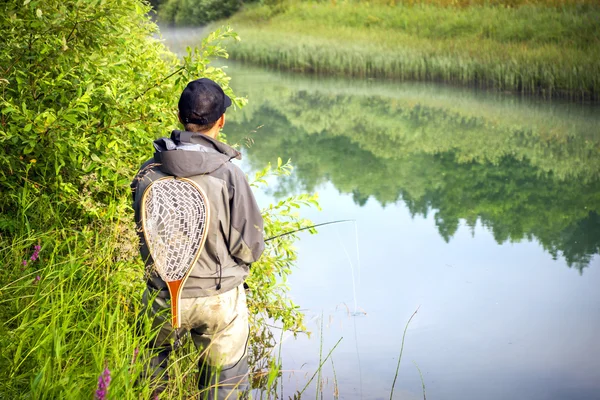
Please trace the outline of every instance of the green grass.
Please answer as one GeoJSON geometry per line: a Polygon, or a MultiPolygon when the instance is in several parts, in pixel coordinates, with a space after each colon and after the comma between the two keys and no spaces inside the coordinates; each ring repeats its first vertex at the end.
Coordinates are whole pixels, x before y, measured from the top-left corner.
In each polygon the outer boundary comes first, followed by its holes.
{"type": "MultiPolygon", "coordinates": [[[[2,279],[0,311],[2,319],[0,342],[2,346],[0,364],[0,398],[68,399],[92,399],[97,388],[98,378],[104,370],[109,370],[111,378],[106,399],[153,399],[153,383],[145,374],[149,359],[153,354],[147,347],[149,340],[155,335],[150,320],[143,312],[141,296],[144,289],[143,266],[134,259],[122,259],[121,245],[128,246],[129,240],[136,240],[135,233],[118,222],[113,227],[94,232],[89,229],[48,232],[14,241],[1,260],[10,274],[2,279]],[[23,269],[21,259],[27,259],[29,250],[36,243],[42,243],[40,258],[23,269]]],[[[197,365],[200,355],[189,339],[182,348],[173,353],[168,372],[170,377],[168,388],[160,399],[185,399],[202,395],[197,388],[197,365]]]]}
{"type": "Polygon", "coordinates": [[[242,42],[229,47],[231,57],[237,60],[281,69],[321,74],[413,80],[441,81],[527,93],[540,93],[547,96],[565,96],[584,99],[597,98],[600,85],[600,7],[588,5],[566,5],[562,7],[526,6],[515,8],[480,6],[460,8],[427,5],[411,6],[390,6],[340,2],[335,5],[328,3],[296,3],[279,13],[266,6],[250,6],[227,21],[240,35],[242,42]]]}
{"type": "MultiPolygon", "coordinates": [[[[96,391],[99,377],[106,368],[110,371],[109,399],[151,398],[153,384],[144,374],[152,353],[146,346],[156,332],[152,331],[150,319],[143,313],[142,294],[145,288],[144,267],[138,254],[138,240],[131,213],[125,212],[129,197],[115,197],[106,209],[111,214],[88,224],[54,224],[34,229],[27,227],[22,216],[14,216],[16,226],[22,227],[19,231],[10,233],[0,230],[0,264],[4,267],[0,279],[0,398],[13,399],[27,398],[42,399],[91,399],[96,391]],[[38,259],[30,260],[36,244],[41,246],[38,259]]],[[[286,295],[287,286],[281,282],[290,272],[296,254],[291,245],[295,239],[293,234],[270,243],[259,262],[253,264],[248,302],[251,315],[253,357],[257,368],[270,363],[272,343],[261,339],[267,313],[286,328],[295,331],[303,327],[303,315],[286,295]]],[[[183,348],[173,353],[168,372],[170,377],[169,386],[160,399],[185,399],[201,395],[196,386],[198,354],[189,340],[183,348]]],[[[277,234],[312,223],[291,212],[302,205],[317,204],[313,196],[299,195],[272,205],[263,211],[267,234],[277,234]]],[[[25,196],[19,206],[23,209],[35,209],[38,213],[55,215],[57,204],[25,196]]],[[[258,181],[290,170],[289,165],[284,164],[270,171],[266,169],[255,176],[258,181]]],[[[272,380],[259,388],[269,393],[278,382],[272,380]]],[[[276,368],[270,376],[278,376],[276,368]]]]}
{"type": "Polygon", "coordinates": [[[25,397],[38,399],[71,398],[92,398],[99,376],[106,367],[110,370],[112,379],[109,390],[111,397],[117,394],[124,399],[137,399],[139,394],[150,397],[149,382],[141,380],[134,392],[133,385],[140,376],[146,355],[144,351],[150,333],[148,324],[141,324],[143,334],[135,334],[136,317],[140,310],[140,296],[143,283],[140,264],[118,258],[119,246],[125,244],[122,239],[128,238],[121,224],[115,224],[114,228],[95,231],[89,230],[64,229],[23,236],[19,239],[1,241],[4,272],[0,284],[1,348],[0,397],[15,399],[25,397]],[[42,247],[39,259],[22,266],[22,260],[27,260],[34,245],[39,243],[42,247]]]}

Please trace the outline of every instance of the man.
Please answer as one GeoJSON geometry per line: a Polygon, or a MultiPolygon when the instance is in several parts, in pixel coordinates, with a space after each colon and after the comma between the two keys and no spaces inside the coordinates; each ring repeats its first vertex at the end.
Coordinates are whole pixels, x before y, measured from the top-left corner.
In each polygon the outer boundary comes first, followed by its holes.
{"type": "MultiPolygon", "coordinates": [[[[189,178],[199,185],[207,195],[210,208],[208,235],[202,252],[183,288],[179,306],[182,325],[178,334],[189,331],[196,346],[201,352],[199,388],[211,399],[235,399],[247,390],[248,382],[247,344],[248,338],[248,313],[243,283],[249,272],[249,265],[258,260],[264,249],[263,222],[259,209],[243,172],[230,161],[235,158],[241,160],[241,153],[216,139],[225,122],[225,111],[232,101],[214,81],[204,78],[190,82],[181,95],[179,102],[179,119],[186,131],[173,131],[170,138],[161,138],[154,142],[155,156],[143,165],[132,184],[136,222],[140,228],[140,209],[143,193],[151,182],[164,176],[173,176],[189,178]]],[[[144,298],[146,304],[155,297],[151,308],[155,324],[164,324],[151,345],[160,352],[151,362],[153,375],[168,379],[164,371],[167,366],[169,354],[178,341],[170,322],[169,303],[169,294],[166,283],[155,273],[150,273],[144,298]]],[[[141,233],[141,254],[149,267],[153,263],[141,233]]],[[[164,390],[164,382],[159,389],[164,390]]]]}

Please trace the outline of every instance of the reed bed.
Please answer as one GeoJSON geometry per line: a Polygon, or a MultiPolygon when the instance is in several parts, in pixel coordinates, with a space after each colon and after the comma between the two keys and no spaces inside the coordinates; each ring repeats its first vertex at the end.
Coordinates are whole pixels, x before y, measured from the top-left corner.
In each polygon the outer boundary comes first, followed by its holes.
{"type": "Polygon", "coordinates": [[[319,0],[322,2],[328,2],[334,5],[338,4],[357,3],[383,5],[389,6],[406,5],[412,6],[427,5],[432,5],[446,7],[456,7],[461,8],[475,6],[492,6],[517,7],[531,5],[541,5],[551,7],[557,7],[577,5],[592,5],[596,4],[595,0],[319,0]]]}
{"type": "Polygon", "coordinates": [[[309,73],[368,78],[389,78],[403,80],[440,81],[528,94],[541,94],[547,97],[559,96],[580,99],[597,99],[600,85],[600,6],[582,5],[568,5],[558,8],[531,5],[514,8],[483,6],[456,8],[422,5],[412,7],[341,3],[298,3],[276,15],[265,6],[250,7],[229,21],[240,34],[242,41],[228,48],[233,59],[278,69],[309,73]]]}

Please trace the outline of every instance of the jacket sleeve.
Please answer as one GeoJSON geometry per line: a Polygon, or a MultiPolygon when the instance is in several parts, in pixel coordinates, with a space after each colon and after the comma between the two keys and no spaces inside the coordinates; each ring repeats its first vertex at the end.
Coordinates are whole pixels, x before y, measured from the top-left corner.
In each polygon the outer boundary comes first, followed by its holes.
{"type": "Polygon", "coordinates": [[[242,171],[236,168],[233,178],[233,182],[230,201],[230,220],[231,228],[229,238],[229,251],[231,256],[239,263],[248,265],[258,260],[263,252],[265,246],[264,242],[263,221],[260,210],[249,185],[242,171]]]}

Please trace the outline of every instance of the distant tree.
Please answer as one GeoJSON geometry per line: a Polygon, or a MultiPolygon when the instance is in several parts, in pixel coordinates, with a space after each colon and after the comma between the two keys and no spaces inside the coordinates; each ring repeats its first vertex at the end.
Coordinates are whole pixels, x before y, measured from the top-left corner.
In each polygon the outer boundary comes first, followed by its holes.
{"type": "MultiPolygon", "coordinates": [[[[199,26],[204,25],[212,21],[229,17],[240,8],[242,4],[242,0],[167,0],[158,5],[158,12],[159,22],[166,25],[187,26],[199,26]]],[[[153,0],[158,2],[159,0],[153,0]]]]}

